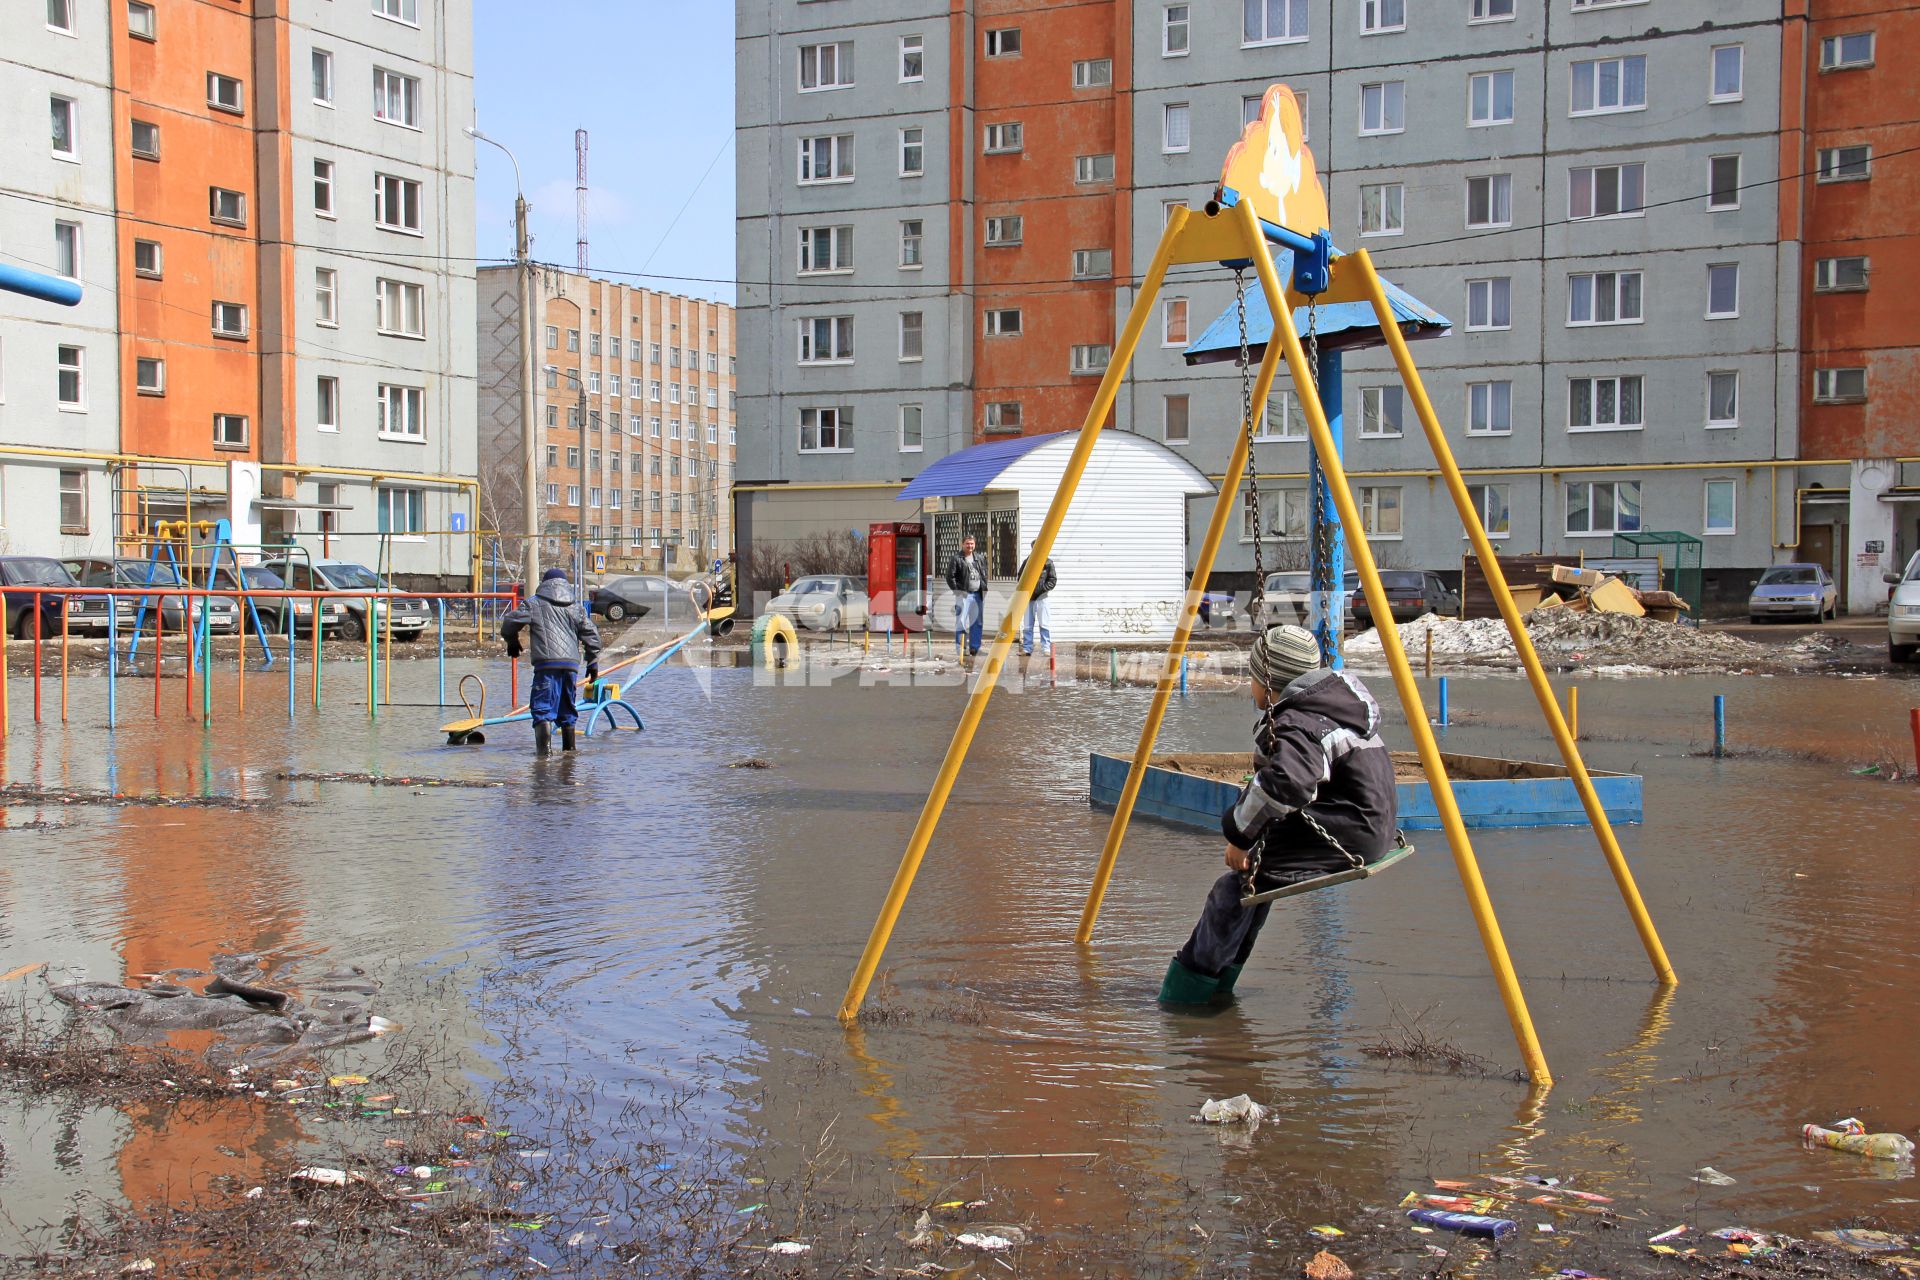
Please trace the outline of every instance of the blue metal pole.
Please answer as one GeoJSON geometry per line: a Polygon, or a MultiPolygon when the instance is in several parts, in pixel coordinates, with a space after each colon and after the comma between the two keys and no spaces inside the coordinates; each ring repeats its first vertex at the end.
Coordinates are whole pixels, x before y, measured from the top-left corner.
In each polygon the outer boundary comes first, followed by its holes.
{"type": "Polygon", "coordinates": [[[118,635],[117,622],[118,605],[121,597],[109,595],[107,600],[109,628],[108,673],[108,729],[116,728],[117,714],[117,665],[118,661],[117,644],[118,635]]]}
{"type": "Polygon", "coordinates": [[[1438,717],[1437,722],[1440,727],[1446,727],[1450,724],[1449,713],[1449,700],[1448,679],[1443,676],[1438,679],[1438,717]]]}
{"type": "MultiPolygon", "coordinates": [[[[1310,508],[1315,521],[1323,515],[1331,527],[1323,555],[1321,531],[1316,525],[1308,531],[1313,602],[1311,626],[1330,667],[1337,670],[1345,665],[1341,650],[1344,615],[1341,597],[1345,571],[1344,531],[1340,526],[1326,476],[1317,453],[1310,451],[1310,508]]],[[[1317,371],[1320,396],[1338,457],[1344,460],[1343,435],[1343,360],[1341,352],[1331,350],[1320,353],[1317,371]]]]}
{"type": "Polygon", "coordinates": [[[436,601],[438,617],[438,658],[439,702],[441,706],[446,706],[446,696],[445,681],[446,677],[445,632],[445,599],[441,598],[436,601]]]}
{"type": "MultiPolygon", "coordinates": [[[[286,625],[287,657],[287,704],[290,723],[295,719],[296,683],[297,664],[295,657],[296,628],[294,604],[292,598],[282,598],[286,601],[283,616],[286,625]]],[[[325,602],[317,599],[312,602],[312,627],[316,650],[316,663],[315,680],[317,693],[319,679],[317,667],[325,602]]]]}
{"type": "Polygon", "coordinates": [[[1725,695],[1715,694],[1713,706],[1713,731],[1714,735],[1713,754],[1714,758],[1723,758],[1725,753],[1725,695]]]}
{"type": "Polygon", "coordinates": [[[1183,697],[1187,695],[1188,689],[1188,670],[1189,660],[1187,655],[1182,654],[1179,678],[1179,692],[1183,697]]]}

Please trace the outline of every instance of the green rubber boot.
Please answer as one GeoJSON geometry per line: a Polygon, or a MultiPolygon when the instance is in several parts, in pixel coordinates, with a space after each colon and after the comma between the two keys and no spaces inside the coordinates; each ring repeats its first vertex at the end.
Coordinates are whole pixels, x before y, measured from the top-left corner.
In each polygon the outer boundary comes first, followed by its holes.
{"type": "Polygon", "coordinates": [[[1205,1005],[1212,1002],[1219,986],[1220,979],[1199,974],[1185,967],[1177,959],[1171,961],[1158,996],[1159,1003],[1175,1005],[1205,1005]]]}
{"type": "Polygon", "coordinates": [[[1234,986],[1244,966],[1237,964],[1226,968],[1220,976],[1213,998],[1214,1003],[1228,1003],[1234,998],[1234,986]]]}

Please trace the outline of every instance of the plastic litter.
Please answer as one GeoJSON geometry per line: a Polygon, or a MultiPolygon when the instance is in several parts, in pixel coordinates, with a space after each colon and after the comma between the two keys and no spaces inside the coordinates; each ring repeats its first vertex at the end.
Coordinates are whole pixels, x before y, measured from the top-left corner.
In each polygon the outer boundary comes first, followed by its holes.
{"type": "Polygon", "coordinates": [[[1427,1208],[1415,1208],[1407,1211],[1408,1218],[1421,1224],[1471,1237],[1501,1240],[1518,1231],[1518,1224],[1511,1220],[1484,1215],[1427,1208]]]}
{"type": "Polygon", "coordinates": [[[1328,1251],[1321,1250],[1305,1266],[1304,1273],[1307,1280],[1351,1280],[1354,1274],[1349,1266],[1339,1257],[1328,1251]]]}
{"type": "Polygon", "coordinates": [[[1309,1234],[1325,1239],[1332,1239],[1341,1237],[1347,1234],[1342,1230],[1332,1225],[1318,1225],[1308,1229],[1309,1234]]]}
{"type": "Polygon", "coordinates": [[[150,1258],[145,1258],[134,1262],[130,1263],[120,1269],[119,1274],[140,1274],[153,1272],[156,1268],[156,1263],[150,1258]]]}
{"type": "Polygon", "coordinates": [[[289,1176],[291,1181],[303,1181],[325,1186],[345,1187],[350,1182],[367,1182],[365,1175],[357,1172],[350,1173],[344,1170],[315,1166],[307,1166],[296,1170],[289,1176]]]}
{"type": "Polygon", "coordinates": [[[1197,1122],[1221,1124],[1232,1123],[1244,1123],[1256,1125],[1266,1118],[1269,1109],[1251,1100],[1249,1095],[1243,1093],[1229,1098],[1205,1101],[1198,1114],[1191,1118],[1197,1122]]]}
{"type": "Polygon", "coordinates": [[[1867,1133],[1861,1121],[1848,1117],[1825,1127],[1813,1124],[1803,1125],[1801,1132],[1804,1141],[1810,1144],[1877,1159],[1896,1160],[1912,1157],[1915,1143],[1899,1133],[1867,1133]]]}
{"type": "Polygon", "coordinates": [[[1700,1184],[1716,1186],[1726,1186],[1735,1184],[1735,1179],[1716,1170],[1710,1166],[1704,1166],[1691,1175],[1690,1180],[1700,1184]]]}
{"type": "Polygon", "coordinates": [[[795,1256],[802,1255],[810,1251],[811,1246],[805,1243],[790,1241],[780,1241],[767,1246],[766,1251],[771,1254],[787,1256],[795,1256]]]}
{"type": "Polygon", "coordinates": [[[338,1088],[370,1084],[368,1076],[356,1074],[343,1074],[328,1077],[327,1084],[331,1087],[338,1088]]]}
{"type": "Polygon", "coordinates": [[[1857,1252],[1891,1252],[1907,1248],[1910,1244],[1907,1238],[1890,1232],[1866,1229],[1847,1228],[1814,1232],[1812,1238],[1817,1242],[1834,1245],[1857,1252]]]}
{"type": "Polygon", "coordinates": [[[1688,1233],[1690,1229],[1686,1224],[1680,1224],[1655,1235],[1649,1238],[1648,1244],[1660,1244],[1670,1240],[1678,1238],[1688,1233]]]}
{"type": "Polygon", "coordinates": [[[991,1252],[1003,1251],[1027,1243],[1026,1233],[1019,1228],[1002,1226],[987,1232],[967,1232],[956,1237],[957,1242],[965,1246],[991,1252]]]}

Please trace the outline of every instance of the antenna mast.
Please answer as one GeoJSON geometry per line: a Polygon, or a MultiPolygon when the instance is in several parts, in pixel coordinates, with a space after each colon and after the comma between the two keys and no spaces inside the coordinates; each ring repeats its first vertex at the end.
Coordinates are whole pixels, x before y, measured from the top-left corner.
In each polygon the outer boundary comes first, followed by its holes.
{"type": "Polygon", "coordinates": [[[588,190],[588,133],[584,128],[576,130],[575,139],[576,155],[577,257],[577,270],[584,275],[589,268],[587,208],[588,190]]]}

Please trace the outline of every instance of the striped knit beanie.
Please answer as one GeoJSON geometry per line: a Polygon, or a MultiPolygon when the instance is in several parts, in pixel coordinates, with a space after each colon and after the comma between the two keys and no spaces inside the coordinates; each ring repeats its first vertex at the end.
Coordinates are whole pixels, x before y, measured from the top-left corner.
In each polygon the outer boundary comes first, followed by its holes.
{"type": "Polygon", "coordinates": [[[1269,690],[1277,692],[1298,677],[1319,667],[1321,663],[1321,652],[1315,636],[1298,625],[1284,624],[1268,628],[1253,644],[1249,660],[1252,677],[1269,690]]]}

